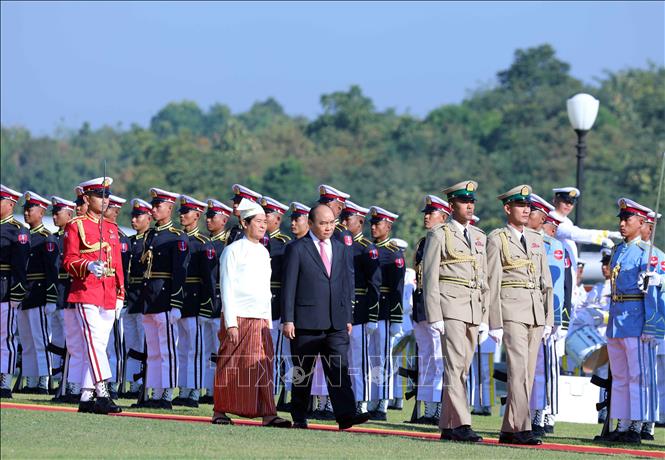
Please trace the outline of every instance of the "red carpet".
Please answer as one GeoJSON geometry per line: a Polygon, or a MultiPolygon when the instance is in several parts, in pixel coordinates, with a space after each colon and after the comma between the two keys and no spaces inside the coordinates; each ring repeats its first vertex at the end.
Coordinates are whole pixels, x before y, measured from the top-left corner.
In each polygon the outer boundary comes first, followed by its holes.
{"type": "MultiPolygon", "coordinates": [[[[587,446],[551,443],[544,443],[539,446],[512,446],[521,448],[542,449],[553,451],[585,453],[604,455],[628,455],[645,458],[665,458],[665,452],[597,446],[587,446]]],[[[345,431],[356,433],[389,436],[398,436],[439,441],[438,433],[355,427],[345,431]]],[[[210,417],[138,412],[123,412],[119,414],[110,414],[113,416],[141,418],[210,424],[210,417]]],[[[0,408],[13,409],[58,412],[69,412],[76,413],[77,409],[73,407],[55,406],[4,402],[0,402],[0,408]]],[[[309,424],[309,430],[338,431],[337,427],[333,425],[309,424]]],[[[234,424],[241,426],[258,426],[261,422],[244,419],[234,419],[234,424]]],[[[483,444],[494,445],[498,444],[498,440],[485,438],[483,444]]]]}

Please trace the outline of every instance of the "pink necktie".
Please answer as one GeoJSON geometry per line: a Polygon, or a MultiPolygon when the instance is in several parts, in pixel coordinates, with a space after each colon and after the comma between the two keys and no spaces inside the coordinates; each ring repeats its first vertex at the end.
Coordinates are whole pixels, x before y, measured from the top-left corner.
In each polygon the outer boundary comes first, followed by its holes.
{"type": "Polygon", "coordinates": [[[325,250],[325,245],[324,241],[320,240],[319,241],[320,251],[320,255],[323,263],[326,269],[328,276],[330,276],[331,272],[331,264],[329,259],[325,250]]]}

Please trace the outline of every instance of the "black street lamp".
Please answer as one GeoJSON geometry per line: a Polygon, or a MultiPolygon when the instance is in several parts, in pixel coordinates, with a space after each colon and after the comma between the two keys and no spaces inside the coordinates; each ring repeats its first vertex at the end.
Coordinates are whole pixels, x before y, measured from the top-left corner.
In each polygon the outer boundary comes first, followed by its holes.
{"type": "Polygon", "coordinates": [[[577,149],[577,170],[576,187],[581,191],[576,206],[575,223],[580,227],[582,218],[581,203],[581,199],[584,192],[584,158],[586,155],[586,148],[585,137],[593,125],[597,116],[599,107],[599,101],[592,96],[584,93],[580,93],[567,100],[567,112],[571,125],[577,134],[578,140],[576,147],[577,149]]]}

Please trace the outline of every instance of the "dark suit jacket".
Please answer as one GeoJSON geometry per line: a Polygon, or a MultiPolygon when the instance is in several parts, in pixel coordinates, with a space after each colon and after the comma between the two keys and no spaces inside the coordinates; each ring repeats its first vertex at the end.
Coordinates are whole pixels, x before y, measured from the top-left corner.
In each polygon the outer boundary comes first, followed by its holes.
{"type": "Polygon", "coordinates": [[[286,245],[282,276],[282,293],[281,316],[282,322],[293,322],[296,328],[296,335],[298,329],[325,330],[332,328],[336,330],[346,329],[346,324],[353,322],[352,305],[355,296],[353,274],[347,267],[353,262],[348,260],[351,255],[351,251],[346,250],[345,246],[334,238],[331,238],[332,246],[332,259],[331,276],[328,277],[317,247],[309,234],[286,245]]]}

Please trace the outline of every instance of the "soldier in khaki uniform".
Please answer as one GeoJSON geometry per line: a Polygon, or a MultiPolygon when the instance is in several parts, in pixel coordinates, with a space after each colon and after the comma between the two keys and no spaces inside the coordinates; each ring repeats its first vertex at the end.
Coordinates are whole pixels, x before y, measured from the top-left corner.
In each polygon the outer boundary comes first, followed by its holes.
{"type": "Polygon", "coordinates": [[[444,189],[453,212],[452,216],[446,223],[433,226],[428,232],[425,244],[423,263],[423,290],[427,319],[431,326],[442,334],[444,363],[444,390],[442,400],[442,413],[440,418],[441,440],[478,442],[483,440],[471,428],[471,421],[466,390],[466,382],[477,341],[479,324],[486,323],[487,312],[483,301],[487,285],[486,236],[481,230],[469,224],[474,214],[476,182],[467,180],[444,189]]]}
{"type": "Polygon", "coordinates": [[[497,342],[503,339],[507,356],[508,389],[506,406],[499,443],[534,445],[543,443],[531,431],[530,397],[539,347],[542,339],[547,339],[551,333],[553,318],[552,282],[542,235],[526,227],[530,213],[530,202],[531,186],[520,185],[497,197],[502,201],[507,220],[507,225],[490,233],[487,246],[490,336],[497,342]]]}

